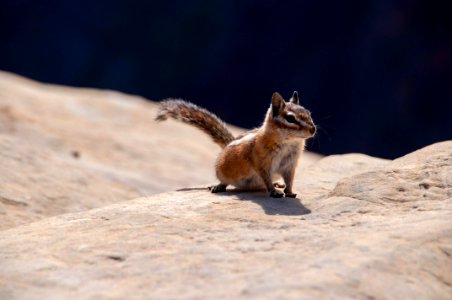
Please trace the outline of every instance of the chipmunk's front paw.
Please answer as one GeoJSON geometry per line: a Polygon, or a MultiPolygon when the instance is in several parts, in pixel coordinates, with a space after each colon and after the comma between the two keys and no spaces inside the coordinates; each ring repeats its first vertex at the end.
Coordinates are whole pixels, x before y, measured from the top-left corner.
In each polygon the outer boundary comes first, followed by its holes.
{"type": "Polygon", "coordinates": [[[286,192],[285,195],[285,197],[296,198],[297,194],[290,192],[286,192]]]}
{"type": "Polygon", "coordinates": [[[274,182],[273,185],[275,188],[284,188],[287,186],[283,183],[277,182],[274,182]]]}
{"type": "Polygon", "coordinates": [[[270,197],[277,198],[282,198],[284,195],[284,193],[276,190],[272,190],[270,193],[270,197]]]}
{"type": "Polygon", "coordinates": [[[217,184],[219,185],[210,186],[209,189],[211,192],[212,193],[216,193],[225,192],[227,186],[223,184],[217,184]]]}

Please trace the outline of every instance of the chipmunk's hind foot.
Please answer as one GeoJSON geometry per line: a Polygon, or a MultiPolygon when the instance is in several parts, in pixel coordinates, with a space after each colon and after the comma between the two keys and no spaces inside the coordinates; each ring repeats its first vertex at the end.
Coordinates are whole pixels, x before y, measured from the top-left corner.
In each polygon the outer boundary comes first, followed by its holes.
{"type": "Polygon", "coordinates": [[[269,196],[273,198],[282,198],[284,195],[284,193],[276,190],[273,190],[271,191],[269,196]]]}
{"type": "Polygon", "coordinates": [[[217,185],[210,186],[209,189],[211,193],[217,193],[226,192],[226,189],[227,185],[225,184],[221,184],[221,183],[217,185]]]}

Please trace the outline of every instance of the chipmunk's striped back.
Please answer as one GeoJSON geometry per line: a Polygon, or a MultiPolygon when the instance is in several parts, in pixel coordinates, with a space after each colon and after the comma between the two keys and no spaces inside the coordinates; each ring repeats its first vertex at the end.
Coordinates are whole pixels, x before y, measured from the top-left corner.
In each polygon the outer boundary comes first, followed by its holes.
{"type": "Polygon", "coordinates": [[[216,143],[223,148],[232,141],[234,140],[234,136],[232,134],[226,127],[224,123],[216,115],[192,103],[178,99],[161,101],[157,115],[155,119],[159,121],[165,120],[169,117],[194,126],[208,134],[213,140],[216,143]]]}

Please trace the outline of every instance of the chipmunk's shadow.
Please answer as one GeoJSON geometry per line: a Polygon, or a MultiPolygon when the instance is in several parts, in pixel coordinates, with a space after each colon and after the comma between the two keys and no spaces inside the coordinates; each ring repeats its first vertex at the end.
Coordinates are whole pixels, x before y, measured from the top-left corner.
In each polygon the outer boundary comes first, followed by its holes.
{"type": "MultiPolygon", "coordinates": [[[[312,212],[302,204],[300,198],[273,198],[268,196],[265,192],[253,191],[246,191],[234,189],[230,189],[225,192],[214,194],[217,196],[236,196],[238,200],[243,201],[251,201],[261,206],[266,214],[271,215],[304,215],[312,212]]],[[[205,190],[209,192],[207,188],[187,188],[183,189],[179,189],[178,191],[205,190]]]]}
{"type": "Polygon", "coordinates": [[[275,198],[269,197],[265,192],[247,191],[233,190],[229,190],[223,193],[219,193],[218,195],[235,195],[239,200],[244,201],[251,201],[261,206],[266,214],[271,215],[304,215],[312,212],[302,204],[300,198],[275,198]]]}

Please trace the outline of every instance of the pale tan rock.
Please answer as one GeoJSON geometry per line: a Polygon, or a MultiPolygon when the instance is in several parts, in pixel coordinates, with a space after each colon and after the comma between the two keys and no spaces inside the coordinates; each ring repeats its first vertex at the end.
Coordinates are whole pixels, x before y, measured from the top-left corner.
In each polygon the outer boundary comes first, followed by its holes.
{"type": "Polygon", "coordinates": [[[260,193],[240,193],[232,191],[225,194],[212,194],[195,188],[151,196],[78,213],[67,214],[20,226],[0,232],[0,299],[13,299],[257,299],[450,299],[452,292],[452,198],[448,196],[451,185],[449,179],[451,142],[433,145],[391,162],[361,155],[342,155],[325,158],[302,172],[296,187],[301,199],[274,199],[260,193]],[[384,194],[385,186],[391,190],[393,184],[402,182],[414,189],[420,177],[440,189],[428,194],[416,203],[410,198],[379,199],[376,191],[384,194]],[[401,176],[394,183],[389,177],[390,171],[401,176]],[[446,179],[440,187],[438,178],[444,175],[446,179]],[[424,178],[424,171],[431,175],[424,178]]]}
{"type": "Polygon", "coordinates": [[[343,155],[332,155],[324,158],[314,165],[300,173],[296,178],[295,185],[300,187],[301,194],[304,199],[314,200],[316,199],[325,198],[335,186],[339,179],[351,177],[351,176],[375,169],[387,164],[391,161],[372,157],[362,154],[345,154],[343,155]]]}
{"type": "Polygon", "coordinates": [[[347,196],[362,200],[375,202],[381,205],[385,205],[389,202],[410,202],[406,204],[419,207],[423,205],[425,201],[431,202],[435,200],[440,206],[442,201],[452,198],[452,141],[447,141],[429,146],[408,155],[397,159],[381,168],[374,171],[366,172],[341,180],[334,190],[332,191],[331,196],[347,196]]]}
{"type": "MultiPolygon", "coordinates": [[[[191,186],[206,186],[215,182],[214,161],[219,149],[206,135],[191,127],[171,121],[160,123],[153,122],[156,104],[139,97],[126,95],[118,92],[64,87],[39,83],[5,72],[0,73],[0,229],[63,213],[80,211],[138,197],[191,186]]],[[[300,168],[319,159],[318,155],[307,153],[300,164],[300,168]]]]}

